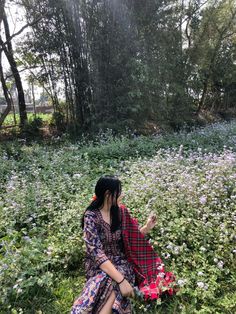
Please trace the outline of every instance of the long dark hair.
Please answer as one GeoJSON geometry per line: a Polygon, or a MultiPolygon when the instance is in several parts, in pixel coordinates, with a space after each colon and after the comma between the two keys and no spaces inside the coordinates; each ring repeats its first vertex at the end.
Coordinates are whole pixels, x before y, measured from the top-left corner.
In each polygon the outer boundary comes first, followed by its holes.
{"type": "Polygon", "coordinates": [[[95,189],[95,194],[97,198],[91,202],[89,206],[86,209],[81,219],[81,226],[82,230],[84,227],[84,215],[87,210],[99,210],[99,209],[103,204],[106,190],[109,190],[112,196],[112,201],[116,192],[116,200],[115,205],[112,205],[110,209],[111,211],[111,232],[115,232],[119,227],[121,223],[121,218],[119,212],[119,207],[117,203],[117,200],[121,193],[122,189],[121,182],[118,178],[118,177],[110,175],[105,175],[101,177],[100,177],[96,184],[95,189]]]}

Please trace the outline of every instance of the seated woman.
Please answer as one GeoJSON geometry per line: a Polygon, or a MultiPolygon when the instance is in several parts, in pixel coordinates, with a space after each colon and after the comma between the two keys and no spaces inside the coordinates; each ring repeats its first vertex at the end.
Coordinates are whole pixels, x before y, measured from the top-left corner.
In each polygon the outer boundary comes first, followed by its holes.
{"type": "MultiPolygon", "coordinates": [[[[85,314],[89,313],[96,314],[108,314],[113,313],[126,314],[131,313],[131,303],[128,297],[134,297],[135,271],[131,263],[129,263],[126,257],[122,235],[122,219],[121,208],[119,205],[121,197],[121,182],[116,176],[102,176],[98,181],[95,187],[95,195],[91,203],[84,212],[81,222],[84,234],[83,238],[85,242],[86,246],[85,268],[86,274],[86,283],[80,295],[75,301],[72,308],[71,314],[85,314]]],[[[146,235],[155,225],[156,221],[156,217],[154,216],[149,218],[145,226],[139,229],[142,234],[146,235]]]]}

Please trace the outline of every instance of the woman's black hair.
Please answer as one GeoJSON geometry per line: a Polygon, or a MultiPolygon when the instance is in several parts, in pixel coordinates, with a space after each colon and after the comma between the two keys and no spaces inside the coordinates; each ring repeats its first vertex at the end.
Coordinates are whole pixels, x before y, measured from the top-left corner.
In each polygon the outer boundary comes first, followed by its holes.
{"type": "Polygon", "coordinates": [[[119,227],[121,223],[121,218],[119,212],[119,207],[117,203],[117,200],[121,193],[122,188],[121,185],[121,181],[115,176],[109,175],[105,175],[100,177],[96,184],[95,189],[95,194],[97,198],[91,202],[89,206],[86,209],[81,219],[81,227],[83,230],[84,226],[84,215],[87,210],[99,210],[99,208],[103,205],[106,191],[109,190],[111,194],[113,199],[116,192],[116,200],[115,205],[112,205],[110,209],[111,211],[111,232],[115,232],[119,227]]]}

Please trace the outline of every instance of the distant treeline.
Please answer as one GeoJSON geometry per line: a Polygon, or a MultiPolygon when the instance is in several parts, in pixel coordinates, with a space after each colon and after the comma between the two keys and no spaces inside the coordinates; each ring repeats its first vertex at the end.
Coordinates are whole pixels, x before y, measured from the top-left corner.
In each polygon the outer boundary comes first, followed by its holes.
{"type": "MultiPolygon", "coordinates": [[[[194,115],[197,116],[203,110],[216,111],[225,111],[236,106],[236,4],[234,0],[215,1],[135,0],[69,0],[36,0],[32,1],[22,0],[17,3],[25,8],[27,21],[32,29],[23,42],[18,45],[17,54],[21,66],[31,69],[31,79],[44,87],[50,97],[58,121],[76,130],[89,131],[107,127],[119,130],[127,126],[132,129],[151,121],[160,125],[166,124],[176,129],[184,123],[191,124],[194,115]],[[58,94],[64,92],[64,101],[59,101],[58,94]]],[[[5,54],[10,48],[5,43],[5,54]]],[[[22,112],[21,121],[25,120],[25,116],[22,112]]],[[[20,105],[20,111],[24,110],[24,106],[20,105]]]]}

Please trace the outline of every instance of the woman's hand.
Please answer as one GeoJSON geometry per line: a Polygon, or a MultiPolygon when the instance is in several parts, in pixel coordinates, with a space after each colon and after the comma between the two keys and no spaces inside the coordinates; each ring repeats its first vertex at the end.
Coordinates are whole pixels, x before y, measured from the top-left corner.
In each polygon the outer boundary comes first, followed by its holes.
{"type": "Polygon", "coordinates": [[[120,289],[122,296],[127,297],[133,297],[133,299],[135,295],[134,292],[133,288],[127,280],[125,279],[122,283],[118,285],[120,289]]]}
{"type": "Polygon", "coordinates": [[[146,226],[148,230],[149,231],[154,228],[155,224],[156,226],[157,218],[155,213],[151,213],[148,218],[146,224],[146,226]]]}
{"type": "Polygon", "coordinates": [[[148,218],[146,223],[141,229],[140,227],[140,231],[144,236],[149,233],[151,229],[153,229],[157,221],[156,215],[155,213],[151,213],[148,218]]]}

